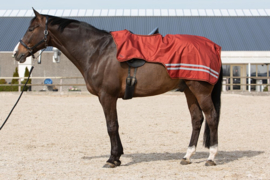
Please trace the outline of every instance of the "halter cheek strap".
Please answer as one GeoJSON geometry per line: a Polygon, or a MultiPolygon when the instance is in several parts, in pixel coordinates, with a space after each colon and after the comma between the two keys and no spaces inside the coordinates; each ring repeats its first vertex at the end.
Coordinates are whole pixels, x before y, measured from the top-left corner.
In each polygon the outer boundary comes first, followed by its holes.
{"type": "Polygon", "coordinates": [[[36,47],[45,42],[45,47],[44,51],[47,47],[49,45],[47,44],[48,28],[48,16],[46,16],[46,21],[44,33],[44,38],[39,42],[32,47],[28,47],[22,40],[19,41],[22,45],[23,46],[27,49],[33,58],[35,58],[35,55],[34,57],[33,51],[36,47]]]}

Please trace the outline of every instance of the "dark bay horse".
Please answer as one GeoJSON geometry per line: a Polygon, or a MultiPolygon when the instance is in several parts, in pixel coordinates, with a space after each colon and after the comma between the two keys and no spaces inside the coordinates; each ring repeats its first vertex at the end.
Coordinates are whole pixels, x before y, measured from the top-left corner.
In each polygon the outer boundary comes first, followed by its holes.
{"type": "MultiPolygon", "coordinates": [[[[58,47],[78,69],[84,78],[88,91],[98,97],[103,108],[106,119],[107,128],[111,144],[111,153],[109,158],[104,167],[115,167],[121,164],[120,157],[123,153],[123,148],[118,131],[119,126],[117,116],[117,111],[116,106],[118,98],[123,98],[125,91],[126,83],[126,79],[128,72],[128,67],[126,63],[120,63],[116,58],[117,49],[111,34],[110,33],[96,28],[86,23],[74,20],[40,14],[34,10],[35,16],[32,20],[14,55],[15,59],[21,63],[25,62],[26,58],[39,50],[49,46],[58,47]]],[[[171,79],[163,65],[156,63],[147,63],[138,69],[137,76],[137,82],[134,93],[134,97],[140,97],[151,96],[161,94],[174,89],[179,89],[185,93],[189,110],[191,115],[192,125],[192,130],[191,139],[186,154],[181,160],[181,164],[190,164],[190,158],[195,153],[200,131],[204,119],[203,112],[206,118],[204,137],[204,146],[209,149],[209,156],[205,164],[209,166],[215,165],[214,159],[217,153],[218,143],[218,127],[220,114],[222,70],[217,83],[213,85],[203,81],[190,80],[184,79],[171,79]]]]}

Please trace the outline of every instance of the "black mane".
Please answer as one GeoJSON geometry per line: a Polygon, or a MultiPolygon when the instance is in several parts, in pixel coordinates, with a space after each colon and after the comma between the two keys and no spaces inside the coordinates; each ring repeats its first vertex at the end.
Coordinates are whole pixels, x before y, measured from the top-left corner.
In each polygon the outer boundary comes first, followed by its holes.
{"type": "MultiPolygon", "coordinates": [[[[48,15],[44,15],[42,16],[47,16],[49,17],[48,22],[48,24],[53,25],[51,26],[55,25],[59,25],[58,29],[60,32],[64,32],[63,31],[69,24],[74,23],[78,23],[76,24],[83,23],[87,28],[87,26],[102,32],[105,33],[109,34],[109,32],[105,30],[101,30],[85,22],[83,22],[73,19],[62,18],[60,17],[48,15]]],[[[31,22],[35,20],[35,17],[34,17],[31,22]]]]}
{"type": "MultiPolygon", "coordinates": [[[[49,17],[48,24],[51,24],[52,26],[55,25],[59,25],[58,30],[62,32],[63,32],[64,29],[71,23],[80,23],[80,21],[72,19],[67,19],[59,17],[47,15],[49,17]]],[[[45,14],[44,16],[46,16],[45,14]]]]}

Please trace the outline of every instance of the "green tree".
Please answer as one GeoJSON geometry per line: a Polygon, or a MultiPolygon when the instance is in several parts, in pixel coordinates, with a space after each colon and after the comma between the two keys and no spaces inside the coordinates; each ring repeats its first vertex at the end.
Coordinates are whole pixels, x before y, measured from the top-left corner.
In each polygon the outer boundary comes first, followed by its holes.
{"type": "MultiPolygon", "coordinates": [[[[7,88],[7,91],[18,91],[18,86],[9,86],[9,88],[7,88]]],[[[18,68],[17,66],[15,69],[15,73],[14,71],[13,76],[14,77],[19,77],[18,68]]],[[[16,79],[12,79],[11,84],[19,84],[19,79],[17,78],[16,79]]]]}
{"type": "MultiPolygon", "coordinates": [[[[27,67],[25,69],[24,77],[25,77],[23,81],[20,83],[24,85],[25,84],[30,73],[27,67]]],[[[31,90],[31,86],[26,86],[24,90],[27,91],[27,90],[31,90]]],[[[27,84],[31,84],[31,78],[29,78],[29,80],[27,84]]],[[[23,88],[25,86],[22,86],[22,90],[23,88]]]]}
{"type": "MultiPolygon", "coordinates": [[[[19,77],[18,68],[16,67],[14,74],[13,72],[13,77],[14,77],[19,77]]],[[[18,78],[14,79],[12,79],[11,84],[18,84],[19,81],[18,78]]]]}
{"type": "MultiPolygon", "coordinates": [[[[6,84],[7,83],[5,79],[0,79],[0,84],[6,84]]],[[[7,86],[0,86],[0,91],[5,91],[5,90],[7,86]]]]}

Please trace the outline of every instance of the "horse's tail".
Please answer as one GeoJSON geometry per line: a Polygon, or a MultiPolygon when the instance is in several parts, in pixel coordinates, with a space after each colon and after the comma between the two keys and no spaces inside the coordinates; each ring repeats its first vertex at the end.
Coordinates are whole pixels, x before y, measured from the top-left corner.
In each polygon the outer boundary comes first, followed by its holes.
{"type": "MultiPolygon", "coordinates": [[[[214,106],[217,114],[217,118],[215,119],[217,122],[217,127],[219,122],[220,116],[221,98],[222,83],[223,77],[223,71],[221,66],[221,68],[219,78],[216,84],[215,84],[211,95],[214,106]]],[[[209,126],[206,120],[205,122],[204,140],[204,142],[203,143],[206,148],[209,148],[210,146],[210,131],[209,126]]]]}

